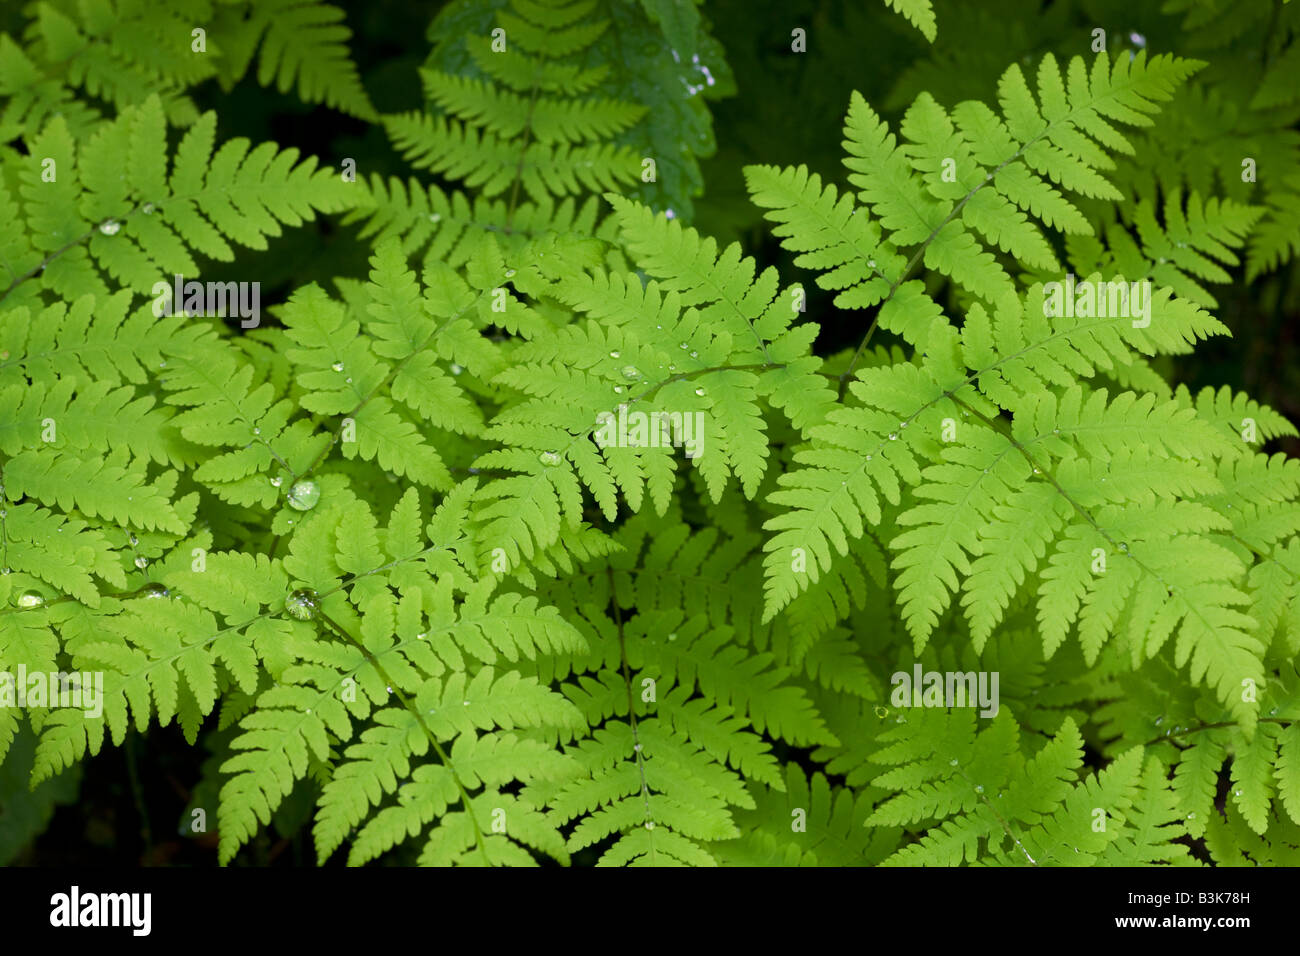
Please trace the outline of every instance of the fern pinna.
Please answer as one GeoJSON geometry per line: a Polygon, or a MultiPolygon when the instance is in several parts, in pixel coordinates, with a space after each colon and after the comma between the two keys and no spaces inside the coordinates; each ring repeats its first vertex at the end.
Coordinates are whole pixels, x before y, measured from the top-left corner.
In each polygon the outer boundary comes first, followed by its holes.
{"type": "MultiPolygon", "coordinates": [[[[1205,64],[1169,54],[1040,60],[1002,73],[994,104],[916,96],[894,128],[858,93],[844,119],[844,179],[804,166],[748,165],[743,182],[800,271],[864,319],[853,346],[822,355],[809,287],[688,225],[712,135],[702,98],[732,83],[700,10],[606,0],[451,3],[438,18],[419,78],[425,107],[378,117],[409,177],[337,169],[274,144],[223,139],[189,93],[210,78],[229,88],[258,63],[256,81],[367,119],[378,115],[343,47],[336,9],[319,3],[217,4],[204,69],[155,64],[152,96],[95,72],[149,29],[143,8],[121,0],[111,23],[80,4],[42,4],[24,48],[0,36],[0,219],[0,449],[3,475],[0,670],[102,674],[102,707],[0,706],[0,751],[32,761],[31,784],[60,780],[110,743],[172,723],[211,755],[189,809],[213,811],[222,864],[243,859],[268,827],[310,826],[318,863],[697,865],[1100,865],[1294,863],[1300,850],[1300,609],[1296,463],[1261,447],[1295,427],[1241,392],[1169,385],[1170,359],[1227,330],[1215,295],[1266,212],[1201,183],[1176,183],[1116,216],[1117,185],[1154,121],[1205,64]],[[250,325],[188,308],[183,280],[334,213],[368,249],[365,265],[329,284],[303,283],[250,325]],[[916,671],[999,676],[987,715],[893,686],[916,671]],[[285,42],[305,30],[316,52],[285,42]],[[1104,763],[1084,769],[1085,743],[1104,763]]],[[[937,28],[929,2],[889,2],[928,39],[937,28]]]]}

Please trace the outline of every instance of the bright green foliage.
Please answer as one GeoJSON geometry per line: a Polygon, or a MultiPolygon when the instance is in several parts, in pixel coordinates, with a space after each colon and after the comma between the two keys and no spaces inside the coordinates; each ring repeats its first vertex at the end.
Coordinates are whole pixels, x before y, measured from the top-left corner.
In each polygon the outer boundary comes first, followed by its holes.
{"type": "MultiPolygon", "coordinates": [[[[1174,384],[1177,359],[1230,328],[1218,315],[1232,271],[1279,255],[1258,237],[1287,210],[1172,179],[1113,214],[1138,139],[1206,64],[1173,54],[1055,58],[1000,69],[995,95],[951,106],[922,91],[892,124],[859,92],[847,98],[843,179],[804,166],[747,165],[743,181],[786,251],[843,310],[867,310],[843,349],[823,355],[808,287],[690,225],[701,157],[713,149],[704,97],[731,84],[702,6],[653,0],[518,0],[448,4],[429,32],[435,47],[417,74],[426,108],[381,117],[396,154],[434,179],[338,171],[271,143],[217,139],[217,114],[199,112],[188,92],[212,79],[229,89],[258,62],[257,82],[368,119],[378,116],[349,58],[339,10],[303,0],[144,5],[37,3],[27,36],[0,46],[0,414],[0,672],[73,670],[103,674],[102,713],[46,702],[0,709],[0,793],[20,776],[37,787],[23,811],[40,822],[87,758],[171,723],[210,754],[193,801],[209,801],[223,864],[248,861],[266,830],[297,814],[321,862],[505,865],[1280,865],[1300,853],[1300,545],[1300,465],[1263,445],[1298,432],[1284,415],[1238,391],[1174,384]],[[299,282],[248,325],[171,301],[172,277],[198,278],[216,259],[252,272],[285,233],[331,213],[366,254],[332,282],[299,282]],[[1000,676],[1000,698],[987,713],[896,687],[913,669],[1000,676]],[[208,61],[166,47],[146,70],[132,44],[195,19],[210,23],[208,61]]],[[[930,41],[942,19],[927,0],[888,3],[930,41]]],[[[1276,80],[1261,89],[1261,109],[1292,102],[1276,80]]]]}

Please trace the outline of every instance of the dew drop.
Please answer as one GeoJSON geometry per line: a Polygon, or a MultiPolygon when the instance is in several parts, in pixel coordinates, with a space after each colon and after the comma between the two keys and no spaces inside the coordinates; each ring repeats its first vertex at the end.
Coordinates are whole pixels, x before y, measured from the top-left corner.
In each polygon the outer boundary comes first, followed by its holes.
{"type": "Polygon", "coordinates": [[[689,347],[688,343],[683,342],[678,346],[682,350],[687,350],[689,347]]]}
{"type": "Polygon", "coordinates": [[[256,436],[256,435],[260,435],[260,429],[259,427],[255,427],[252,429],[252,433],[256,436]]]}
{"type": "Polygon", "coordinates": [[[873,457],[870,453],[865,456],[865,460],[870,461],[871,461],[873,457]]]}
{"type": "Polygon", "coordinates": [[[146,599],[161,599],[170,597],[170,593],[166,587],[157,583],[152,583],[145,586],[141,592],[141,596],[146,599]]]}
{"type": "Polygon", "coordinates": [[[453,375],[460,375],[463,371],[462,367],[458,364],[453,363],[450,367],[450,370],[453,375]]]}
{"type": "Polygon", "coordinates": [[[642,750],[642,746],[640,743],[636,743],[635,745],[634,743],[634,751],[639,752],[642,750]]]}
{"type": "Polygon", "coordinates": [[[33,590],[27,590],[15,596],[12,600],[12,604],[16,607],[24,609],[29,609],[41,607],[45,604],[45,598],[39,591],[33,590]]]}
{"type": "Polygon", "coordinates": [[[340,362],[336,362],[331,365],[331,368],[336,372],[342,372],[344,369],[344,363],[340,362]]]}
{"type": "Polygon", "coordinates": [[[629,365],[622,368],[621,373],[626,380],[630,381],[635,381],[641,379],[641,372],[634,366],[629,365]]]}
{"type": "Polygon", "coordinates": [[[695,395],[700,396],[704,396],[706,390],[702,387],[697,387],[694,391],[695,395]]]}
{"type": "Polygon", "coordinates": [[[303,511],[309,510],[317,504],[320,498],[320,489],[315,481],[309,479],[297,482],[291,487],[287,497],[287,504],[296,510],[303,511]]]}
{"type": "Polygon", "coordinates": [[[668,641],[675,641],[677,638],[677,632],[673,632],[668,635],[668,641]]]}
{"type": "Polygon", "coordinates": [[[119,232],[121,227],[120,223],[115,220],[109,219],[103,222],[99,228],[102,234],[109,236],[113,236],[119,232]]]}
{"type": "Polygon", "coordinates": [[[979,785],[977,784],[974,789],[976,793],[983,793],[984,789],[983,785],[979,785]]]}
{"type": "Polygon", "coordinates": [[[138,545],[138,538],[134,533],[130,533],[128,539],[130,546],[134,547],[138,545]]]}
{"type": "Polygon", "coordinates": [[[689,352],[689,354],[691,358],[698,358],[698,351],[693,350],[689,352]]]}
{"type": "Polygon", "coordinates": [[[152,214],[155,210],[154,204],[150,203],[145,203],[142,207],[142,212],[145,214],[152,214]]]}
{"type": "Polygon", "coordinates": [[[614,386],[613,391],[617,394],[621,394],[625,391],[623,386],[614,386]]]}
{"type": "Polygon", "coordinates": [[[270,478],[270,484],[274,487],[280,487],[282,484],[282,478],[278,476],[270,478]]]}
{"type": "Polygon", "coordinates": [[[958,759],[954,758],[950,760],[950,766],[958,766],[959,762],[958,759]]]}
{"type": "Polygon", "coordinates": [[[617,350],[612,350],[609,352],[609,356],[616,359],[620,357],[621,353],[617,350]]]}
{"type": "Polygon", "coordinates": [[[434,212],[436,213],[430,213],[428,217],[429,221],[435,223],[441,221],[441,214],[434,212]]]}
{"type": "Polygon", "coordinates": [[[654,821],[646,821],[645,826],[646,830],[653,830],[655,826],[654,821]]]}
{"type": "Polygon", "coordinates": [[[506,269],[505,274],[506,278],[512,278],[516,274],[516,270],[512,269],[506,269]]]}
{"type": "Polygon", "coordinates": [[[296,619],[304,621],[312,620],[316,616],[319,606],[318,594],[315,590],[303,588],[293,591],[285,601],[285,610],[296,619]]]}
{"type": "Polygon", "coordinates": [[[142,570],[146,568],[149,563],[148,559],[143,556],[137,556],[134,560],[135,567],[142,570]]]}
{"type": "Polygon", "coordinates": [[[345,378],[345,383],[350,385],[353,381],[352,377],[348,376],[350,377],[345,378]]]}
{"type": "Polygon", "coordinates": [[[418,640],[423,640],[427,639],[427,632],[422,632],[416,635],[418,640]]]}
{"type": "Polygon", "coordinates": [[[553,466],[559,463],[560,459],[559,455],[553,451],[545,451],[539,456],[539,460],[545,465],[549,466],[553,466]]]}
{"type": "Polygon", "coordinates": [[[890,433],[887,438],[891,441],[895,441],[898,437],[896,433],[890,433]]]}
{"type": "Polygon", "coordinates": [[[466,699],[463,703],[463,706],[468,706],[470,705],[470,701],[466,699]]]}

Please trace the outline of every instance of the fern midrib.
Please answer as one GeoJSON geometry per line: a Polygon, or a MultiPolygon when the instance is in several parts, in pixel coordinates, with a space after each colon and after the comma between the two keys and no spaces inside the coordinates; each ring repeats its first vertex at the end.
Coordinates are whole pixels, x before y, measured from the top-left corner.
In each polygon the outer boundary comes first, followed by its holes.
{"type": "Polygon", "coordinates": [[[392,690],[404,708],[412,714],[442,763],[448,770],[460,794],[462,803],[471,823],[477,845],[487,866],[493,866],[481,829],[478,824],[469,793],[449,756],[443,749],[417,708],[412,705],[405,695],[380,664],[378,658],[348,632],[323,612],[318,615],[328,627],[359,650],[365,659],[392,690]]]}
{"type": "MultiPolygon", "coordinates": [[[[963,197],[960,201],[923,242],[910,259],[901,274],[877,309],[877,313],[845,372],[841,376],[841,399],[847,378],[851,375],[863,351],[868,344],[878,324],[881,311],[892,298],[898,287],[907,277],[938,234],[963,210],[965,206],[978,191],[993,182],[1003,169],[1018,159],[1031,147],[1039,142],[1051,132],[1065,124],[1074,127],[1072,118],[1082,111],[1096,111],[1096,104],[1113,98],[1113,91],[1131,89],[1133,81],[1123,86],[1108,85],[1106,96],[1092,98],[1088,104],[1075,107],[1055,121],[1049,121],[1042,131],[1024,144],[1009,158],[1003,162],[963,197]]],[[[1035,103],[1035,109],[1041,114],[1039,104],[1035,103]]]]}

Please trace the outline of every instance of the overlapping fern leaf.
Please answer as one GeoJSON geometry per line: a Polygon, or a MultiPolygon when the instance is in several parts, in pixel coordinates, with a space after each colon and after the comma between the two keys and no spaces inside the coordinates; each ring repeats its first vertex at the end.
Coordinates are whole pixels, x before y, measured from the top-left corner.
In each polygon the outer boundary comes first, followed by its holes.
{"type": "MultiPolygon", "coordinates": [[[[977,648],[989,637],[1020,590],[1037,595],[1037,618],[1047,654],[1075,631],[1090,661],[1116,638],[1135,663],[1163,652],[1209,688],[1247,729],[1258,714],[1240,687],[1263,683],[1267,635],[1243,608],[1255,554],[1232,543],[1231,516],[1212,505],[1223,489],[1216,471],[1257,454],[1222,422],[1150,379],[1146,357],[1184,352],[1199,339],[1226,331],[1221,323],[1159,282],[1181,283],[1182,273],[1164,269],[1137,312],[1100,301],[1124,274],[1080,274],[1090,299],[1070,302],[1038,282],[1022,293],[983,242],[995,242],[1040,271],[1068,279],[1025,212],[1064,229],[1090,229],[1047,176],[1086,194],[1106,197],[1112,190],[1096,171],[1108,166],[1107,151],[1128,148],[1111,121],[1140,122],[1193,66],[1169,57],[1111,63],[1102,55],[1090,72],[1076,59],[1064,77],[1049,56],[1038,70],[1040,109],[1015,66],[1000,84],[1004,118],[978,103],[962,103],[949,114],[922,96],[904,118],[902,146],[861,100],[854,99],[846,126],[849,169],[862,206],[803,170],[749,169],[749,185],[802,265],[817,269],[842,306],[878,306],[863,344],[877,328],[895,334],[915,349],[911,362],[854,370],[861,348],[841,376],[848,401],[811,430],[769,500],[781,509],[768,523],[768,616],[829,570],[868,526],[896,522],[899,532],[889,543],[903,619],[920,650],[957,597],[977,648]],[[950,277],[965,308],[960,330],[910,272],[921,263],[950,277]],[[955,158],[956,182],[944,182],[943,166],[955,158]]],[[[1172,203],[1166,213],[1176,224],[1182,210],[1172,203]]]]}

